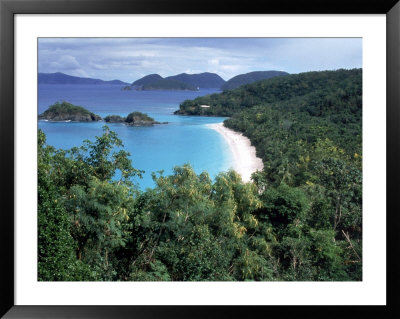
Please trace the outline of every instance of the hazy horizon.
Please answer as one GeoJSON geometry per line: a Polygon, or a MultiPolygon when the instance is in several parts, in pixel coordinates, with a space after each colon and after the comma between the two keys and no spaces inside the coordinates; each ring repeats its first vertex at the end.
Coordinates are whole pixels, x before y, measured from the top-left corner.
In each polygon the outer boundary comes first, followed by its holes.
{"type": "Polygon", "coordinates": [[[237,75],[257,71],[265,71],[272,70],[283,71],[293,74],[311,71],[362,68],[362,38],[357,38],[38,38],[38,73],[53,73],[60,72],[68,75],[101,79],[107,81],[116,79],[130,83],[147,75],[155,73],[165,77],[182,73],[195,74],[207,72],[216,73],[226,81],[237,75]]]}

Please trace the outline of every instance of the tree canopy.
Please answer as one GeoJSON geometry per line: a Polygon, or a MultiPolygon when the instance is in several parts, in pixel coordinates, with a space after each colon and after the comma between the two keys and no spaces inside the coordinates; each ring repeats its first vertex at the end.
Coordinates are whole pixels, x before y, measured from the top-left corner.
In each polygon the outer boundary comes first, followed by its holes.
{"type": "Polygon", "coordinates": [[[188,164],[175,167],[171,175],[165,176],[161,173],[152,173],[156,187],[138,192],[134,182],[143,173],[133,167],[131,159],[115,133],[104,127],[103,135],[70,150],[57,150],[45,143],[45,136],[40,130],[38,145],[39,220],[38,279],[42,281],[62,280],[131,281],[256,281],[308,280],[361,280],[361,179],[359,166],[329,140],[319,140],[301,150],[296,165],[300,178],[289,170],[290,174],[278,170],[275,178],[269,178],[268,171],[253,176],[254,183],[244,183],[235,171],[221,172],[213,182],[206,171],[197,175],[188,164]]]}
{"type": "Polygon", "coordinates": [[[44,134],[39,130],[38,149],[38,219],[39,223],[38,280],[166,281],[362,281],[362,71],[358,69],[306,73],[279,77],[246,85],[238,89],[182,102],[179,114],[232,116],[223,123],[228,127],[241,132],[250,139],[264,163],[264,171],[253,174],[251,183],[244,183],[235,171],[222,172],[212,181],[207,172],[196,174],[190,165],[176,166],[170,176],[152,173],[156,187],[138,192],[134,181],[143,173],[133,167],[131,159],[115,133],[105,126],[103,135],[70,150],[56,150],[46,144],[44,134]],[[212,107],[200,108],[204,104],[212,107]]]}

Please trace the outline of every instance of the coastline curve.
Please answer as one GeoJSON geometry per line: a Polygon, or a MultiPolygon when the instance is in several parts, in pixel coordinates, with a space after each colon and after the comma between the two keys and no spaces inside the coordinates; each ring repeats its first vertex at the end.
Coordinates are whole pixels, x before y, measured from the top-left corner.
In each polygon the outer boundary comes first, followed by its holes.
{"type": "Polygon", "coordinates": [[[263,169],[263,163],[261,159],[256,156],[256,150],[254,146],[252,146],[250,140],[241,133],[235,131],[224,126],[222,122],[220,123],[210,124],[206,124],[206,126],[218,132],[224,139],[228,145],[233,157],[234,164],[232,168],[241,175],[243,182],[250,182],[252,173],[263,169]]]}

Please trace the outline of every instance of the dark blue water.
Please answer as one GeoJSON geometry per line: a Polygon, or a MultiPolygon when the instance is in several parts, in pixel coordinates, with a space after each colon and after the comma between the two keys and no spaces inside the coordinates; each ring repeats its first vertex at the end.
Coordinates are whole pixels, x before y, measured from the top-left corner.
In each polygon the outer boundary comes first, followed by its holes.
{"type": "MultiPolygon", "coordinates": [[[[182,116],[172,115],[182,101],[200,96],[217,92],[213,89],[203,89],[199,91],[122,91],[120,85],[39,85],[38,98],[38,110],[39,114],[46,110],[53,103],[64,100],[74,104],[82,106],[103,117],[110,114],[125,116],[131,112],[136,111],[145,113],[157,120],[168,124],[149,127],[129,127],[122,124],[112,123],[107,124],[111,130],[116,132],[123,143],[126,150],[131,153],[131,157],[134,167],[145,171],[143,178],[135,180],[142,189],[155,186],[150,173],[164,170],[164,175],[170,175],[174,166],[190,163],[197,173],[207,170],[213,179],[220,171],[225,171],[231,167],[232,159],[228,146],[220,135],[215,131],[207,127],[206,124],[223,122],[224,118],[217,118],[182,116]]],[[[51,122],[39,121],[38,125],[45,133],[47,137],[47,143],[58,148],[68,149],[74,146],[80,146],[85,139],[94,140],[95,136],[101,136],[104,122],[87,123],[59,122],[51,122]]]]}

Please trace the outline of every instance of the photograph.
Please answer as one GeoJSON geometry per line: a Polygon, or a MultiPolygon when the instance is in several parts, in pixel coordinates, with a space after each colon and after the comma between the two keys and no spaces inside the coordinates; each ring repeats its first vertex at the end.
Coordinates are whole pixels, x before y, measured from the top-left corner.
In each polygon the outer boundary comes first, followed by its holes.
{"type": "Polygon", "coordinates": [[[363,276],[363,38],[357,37],[37,37],[37,280],[41,282],[65,281],[220,282],[256,281],[271,282],[361,282],[363,276]]]}
{"type": "Polygon", "coordinates": [[[400,5],[397,0],[304,1],[229,4],[214,2],[96,0],[48,1],[0,0],[0,103],[2,206],[2,243],[0,318],[226,318],[287,315],[298,318],[330,317],[355,318],[362,317],[399,318],[397,286],[398,201],[400,112],[399,33],[400,5]]]}

